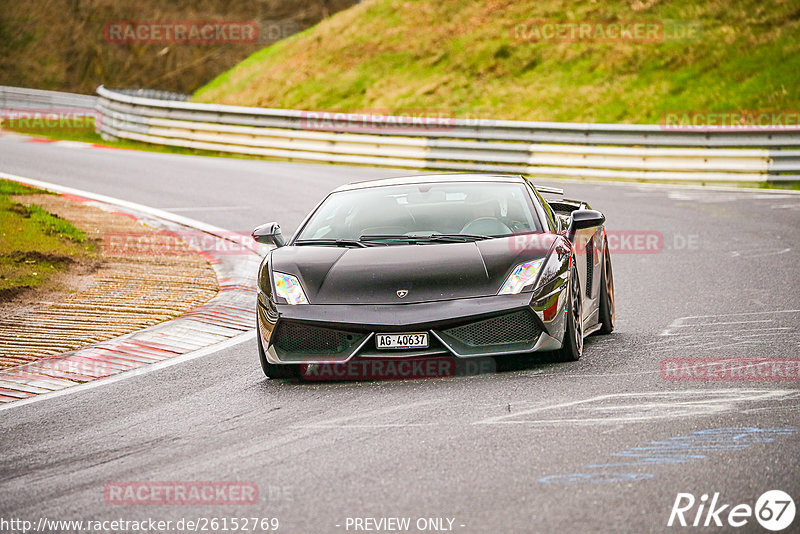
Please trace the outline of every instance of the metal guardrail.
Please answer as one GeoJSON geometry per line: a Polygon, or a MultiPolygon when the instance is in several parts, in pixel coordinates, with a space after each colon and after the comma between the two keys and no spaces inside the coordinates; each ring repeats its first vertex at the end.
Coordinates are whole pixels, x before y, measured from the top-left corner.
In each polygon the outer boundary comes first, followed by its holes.
{"type": "Polygon", "coordinates": [[[97,96],[61,92],[5,86],[0,86],[0,110],[37,109],[35,110],[52,109],[94,109],[99,101],[97,96]]]}
{"type": "Polygon", "coordinates": [[[161,100],[176,101],[187,101],[190,99],[190,95],[179,93],[162,90],[148,89],[108,89],[114,92],[130,96],[161,100]]]}
{"type": "Polygon", "coordinates": [[[323,114],[313,112],[205,104],[140,97],[100,87],[98,110],[102,115],[101,134],[151,143],[296,160],[407,167],[425,169],[518,173],[576,177],[708,181],[800,180],[800,128],[765,131],[670,131],[659,125],[588,124],[456,119],[429,123],[409,117],[366,117],[358,114],[323,114]]]}
{"type": "Polygon", "coordinates": [[[193,103],[184,95],[150,90],[114,90],[100,86],[97,92],[98,130],[106,139],[123,138],[148,143],[295,160],[439,170],[518,173],[548,176],[714,182],[800,180],[800,126],[757,131],[695,130],[674,131],[658,125],[559,123],[477,119],[422,120],[412,117],[373,116],[193,103]]]}

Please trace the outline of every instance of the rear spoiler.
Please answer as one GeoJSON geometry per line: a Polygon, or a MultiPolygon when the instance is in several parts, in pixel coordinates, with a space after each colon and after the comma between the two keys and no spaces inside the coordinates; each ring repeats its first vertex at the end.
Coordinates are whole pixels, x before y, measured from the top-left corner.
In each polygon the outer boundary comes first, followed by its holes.
{"type": "Polygon", "coordinates": [[[590,205],[584,201],[562,198],[560,199],[547,201],[551,208],[557,213],[564,215],[570,215],[573,211],[578,210],[591,209],[590,205]]]}
{"type": "Polygon", "coordinates": [[[563,195],[564,193],[563,189],[552,187],[545,186],[541,186],[535,185],[536,190],[543,194],[548,194],[563,195]]]}

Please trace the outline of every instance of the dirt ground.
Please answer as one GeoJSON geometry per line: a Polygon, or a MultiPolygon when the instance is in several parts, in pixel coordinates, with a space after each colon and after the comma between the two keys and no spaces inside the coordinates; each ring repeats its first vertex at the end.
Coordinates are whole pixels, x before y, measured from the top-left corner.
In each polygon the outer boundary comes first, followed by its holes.
{"type": "Polygon", "coordinates": [[[123,214],[113,213],[58,195],[21,195],[12,197],[14,201],[28,205],[35,204],[69,221],[97,243],[100,252],[96,258],[83,259],[73,263],[48,286],[25,292],[0,305],[0,369],[8,368],[112,338],[174,318],[213,298],[219,290],[216,274],[205,258],[184,248],[175,247],[180,238],[168,236],[123,214]],[[167,247],[131,246],[142,242],[151,243],[154,234],[171,245],[167,247]]]}

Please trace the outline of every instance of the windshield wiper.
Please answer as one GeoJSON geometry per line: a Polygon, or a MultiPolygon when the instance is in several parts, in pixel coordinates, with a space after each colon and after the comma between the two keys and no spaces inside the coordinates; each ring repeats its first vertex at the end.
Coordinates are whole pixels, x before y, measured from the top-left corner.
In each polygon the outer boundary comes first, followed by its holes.
{"type": "Polygon", "coordinates": [[[362,235],[359,241],[403,241],[412,243],[421,242],[432,242],[436,241],[445,242],[468,242],[480,240],[490,239],[490,236],[471,234],[450,234],[432,233],[434,234],[414,235],[406,235],[400,234],[394,235],[390,234],[362,235]]]}
{"type": "Polygon", "coordinates": [[[464,241],[462,242],[476,241],[490,239],[492,236],[481,235],[477,234],[460,234],[432,234],[430,237],[431,240],[438,241],[464,241]]]}
{"type": "Polygon", "coordinates": [[[331,246],[350,247],[360,247],[365,248],[371,245],[358,240],[346,239],[305,239],[295,241],[293,245],[300,245],[298,246],[307,245],[331,246]]]}

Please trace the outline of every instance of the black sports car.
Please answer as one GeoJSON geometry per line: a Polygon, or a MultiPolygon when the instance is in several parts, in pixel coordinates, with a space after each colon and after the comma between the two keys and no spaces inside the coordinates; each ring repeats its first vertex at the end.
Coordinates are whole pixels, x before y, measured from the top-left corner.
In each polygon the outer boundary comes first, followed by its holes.
{"type": "Polygon", "coordinates": [[[277,223],[262,224],[252,234],[255,241],[275,245],[260,265],[257,320],[260,361],[267,377],[296,377],[311,364],[340,364],[366,359],[388,358],[395,359],[511,357],[537,351],[552,351],[555,358],[571,362],[581,357],[584,337],[594,332],[610,333],[614,326],[614,285],[603,215],[584,202],[564,199],[545,200],[542,194],[563,196],[562,190],[537,186],[522,176],[465,174],[413,176],[349,184],[332,191],[306,218],[287,244],[277,223]]]}

